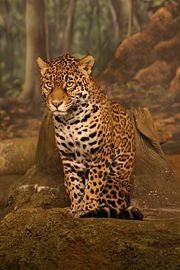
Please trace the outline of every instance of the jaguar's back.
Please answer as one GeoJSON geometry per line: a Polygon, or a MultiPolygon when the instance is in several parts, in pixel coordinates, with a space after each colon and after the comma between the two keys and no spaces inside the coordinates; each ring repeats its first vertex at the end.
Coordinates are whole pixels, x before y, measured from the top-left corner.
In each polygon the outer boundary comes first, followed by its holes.
{"type": "Polygon", "coordinates": [[[42,92],[46,99],[47,107],[53,112],[56,138],[57,145],[62,159],[65,177],[65,183],[71,202],[71,213],[76,216],[106,216],[126,218],[142,219],[142,215],[138,209],[134,207],[129,207],[130,203],[131,177],[135,156],[135,145],[133,128],[128,113],[123,108],[106,97],[100,88],[93,79],[91,73],[94,62],[93,56],[88,56],[80,60],[69,55],[65,55],[57,58],[48,63],[38,57],[38,63],[40,67],[42,92]]]}

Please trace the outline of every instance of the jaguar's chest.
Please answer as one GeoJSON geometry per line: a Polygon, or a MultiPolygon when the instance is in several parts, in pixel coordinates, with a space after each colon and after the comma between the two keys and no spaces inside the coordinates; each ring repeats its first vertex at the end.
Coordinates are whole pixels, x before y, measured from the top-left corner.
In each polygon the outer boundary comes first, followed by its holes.
{"type": "Polygon", "coordinates": [[[55,120],[55,133],[57,145],[61,153],[62,157],[75,160],[81,162],[84,160],[92,160],[92,154],[98,151],[99,147],[102,143],[102,132],[100,131],[101,127],[96,117],[90,113],[80,118],[74,118],[68,121],[64,122],[57,118],[55,120]]]}

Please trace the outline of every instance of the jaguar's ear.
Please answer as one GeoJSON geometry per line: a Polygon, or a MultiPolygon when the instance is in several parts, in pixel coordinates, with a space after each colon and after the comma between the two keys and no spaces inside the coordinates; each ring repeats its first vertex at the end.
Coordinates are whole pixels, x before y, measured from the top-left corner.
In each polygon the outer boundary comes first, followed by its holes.
{"type": "Polygon", "coordinates": [[[85,74],[86,74],[90,75],[92,71],[92,66],[93,68],[94,62],[95,62],[93,57],[90,55],[87,56],[83,58],[79,61],[79,69],[85,74]]]}
{"type": "Polygon", "coordinates": [[[39,66],[41,75],[44,76],[45,73],[49,66],[48,62],[44,61],[42,58],[38,57],[37,60],[37,62],[39,66]]]}

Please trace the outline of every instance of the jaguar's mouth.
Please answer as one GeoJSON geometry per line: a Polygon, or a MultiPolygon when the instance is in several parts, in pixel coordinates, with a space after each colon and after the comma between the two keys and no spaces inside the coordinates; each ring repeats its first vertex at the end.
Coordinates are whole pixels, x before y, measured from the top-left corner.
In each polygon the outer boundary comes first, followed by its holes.
{"type": "Polygon", "coordinates": [[[52,113],[58,115],[56,114],[61,114],[63,115],[67,113],[70,108],[71,108],[72,104],[66,104],[68,105],[61,104],[58,106],[56,106],[52,103],[47,103],[49,109],[52,113]]]}

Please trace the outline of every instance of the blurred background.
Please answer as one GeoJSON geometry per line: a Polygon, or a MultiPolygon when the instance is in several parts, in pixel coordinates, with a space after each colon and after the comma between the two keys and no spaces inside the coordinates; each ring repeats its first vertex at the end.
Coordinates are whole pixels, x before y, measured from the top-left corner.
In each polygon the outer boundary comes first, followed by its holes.
{"type": "Polygon", "coordinates": [[[1,37],[0,44],[1,63],[0,68],[0,82],[2,87],[8,87],[8,83],[13,84],[23,84],[25,73],[25,67],[26,53],[27,49],[32,50],[28,45],[26,41],[37,39],[36,44],[42,51],[38,53],[44,54],[44,49],[46,46],[46,57],[51,58],[67,52],[79,55],[80,56],[89,53],[93,54],[96,59],[96,71],[99,72],[104,69],[108,62],[111,58],[118,43],[131,32],[139,30],[148,19],[149,15],[150,2],[163,2],[161,1],[148,1],[110,0],[82,0],[40,0],[36,1],[12,0],[1,0],[0,5],[0,33],[1,37]],[[133,15],[133,29],[130,21],[133,15]],[[135,3],[132,10],[132,2],[135,3]]]}
{"type": "MultiPolygon", "coordinates": [[[[40,55],[47,59],[55,57],[67,52],[72,53],[80,57],[90,53],[95,57],[96,61],[95,70],[96,74],[100,73],[111,59],[117,46],[123,38],[135,31],[139,31],[148,20],[150,15],[154,9],[164,4],[166,1],[115,0],[59,0],[39,0],[35,1],[13,0],[1,0],[0,5],[0,68],[0,77],[1,95],[8,95],[17,96],[22,93],[24,80],[29,80],[25,74],[31,71],[26,70],[31,68],[32,65],[26,61],[32,61],[34,66],[34,55],[40,55]]],[[[32,92],[29,98],[32,98],[32,92]]]]}

